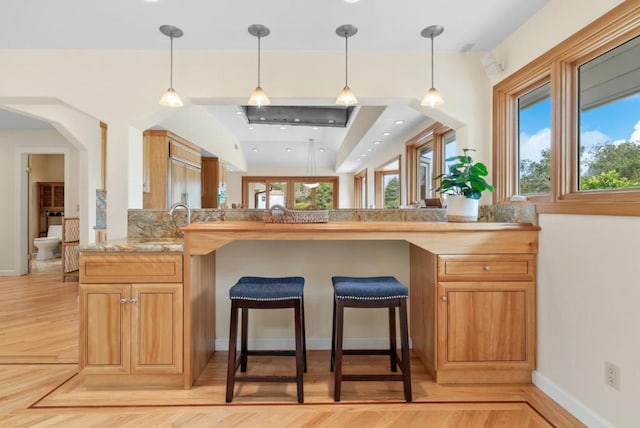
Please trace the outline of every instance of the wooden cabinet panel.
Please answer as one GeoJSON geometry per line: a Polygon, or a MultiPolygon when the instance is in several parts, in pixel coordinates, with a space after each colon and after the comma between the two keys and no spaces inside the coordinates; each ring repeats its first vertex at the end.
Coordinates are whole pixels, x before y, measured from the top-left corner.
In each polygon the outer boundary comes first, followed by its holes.
{"type": "Polygon", "coordinates": [[[526,305],[525,291],[451,291],[446,294],[448,298],[447,313],[447,361],[522,361],[526,359],[526,327],[525,323],[526,305]]]}
{"type": "Polygon", "coordinates": [[[447,255],[438,257],[438,279],[441,281],[461,281],[468,280],[475,281],[498,280],[533,280],[535,273],[535,256],[527,255],[447,255]]]}
{"type": "Polygon", "coordinates": [[[117,283],[150,282],[175,283],[182,282],[182,254],[150,253],[119,254],[114,253],[82,253],[80,260],[80,283],[117,283]]]}
{"type": "Polygon", "coordinates": [[[80,284],[80,366],[89,372],[100,373],[127,373],[130,369],[130,344],[129,326],[130,308],[126,303],[130,297],[130,286],[121,284],[97,285],[90,285],[80,284]]]}
{"type": "Polygon", "coordinates": [[[143,133],[143,209],[167,209],[177,202],[184,201],[184,194],[189,193],[189,201],[192,208],[201,208],[201,158],[200,149],[178,136],[167,131],[153,130],[148,130],[143,133]]]}
{"type": "Polygon", "coordinates": [[[132,298],[136,303],[132,304],[133,313],[132,338],[132,373],[182,373],[182,305],[183,301],[181,284],[135,284],[132,289],[132,298]]]}
{"type": "Polygon", "coordinates": [[[182,374],[183,296],[183,284],[81,284],[80,368],[86,374],[112,374],[116,373],[147,374],[182,374]]]}

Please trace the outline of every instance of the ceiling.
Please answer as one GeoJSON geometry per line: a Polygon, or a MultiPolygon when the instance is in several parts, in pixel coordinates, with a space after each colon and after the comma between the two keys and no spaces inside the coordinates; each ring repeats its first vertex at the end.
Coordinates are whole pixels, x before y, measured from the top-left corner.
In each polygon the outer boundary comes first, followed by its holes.
{"type": "MultiPolygon", "coordinates": [[[[256,40],[246,31],[249,24],[262,23],[271,28],[271,34],[262,41],[262,50],[342,51],[345,45],[335,33],[337,26],[348,23],[358,26],[358,33],[349,40],[349,51],[424,51],[429,48],[428,41],[419,35],[427,25],[438,24],[445,26],[445,32],[438,38],[436,49],[440,51],[487,51],[493,48],[549,1],[543,0],[364,0],[354,3],[341,0],[154,0],[111,0],[107,1],[67,0],[3,0],[3,12],[0,16],[0,49],[8,48],[147,49],[167,50],[167,38],[157,30],[161,24],[176,25],[184,31],[184,36],[174,42],[175,50],[256,50],[256,40]]],[[[354,121],[369,121],[367,129],[338,172],[354,172],[379,145],[392,138],[409,138],[431,120],[405,104],[390,101],[376,113],[375,106],[356,107],[347,128],[292,126],[281,129],[279,125],[249,125],[238,106],[204,106],[238,137],[248,165],[306,165],[308,140],[313,139],[320,150],[316,155],[318,166],[334,167],[337,153],[354,121]]],[[[0,129],[42,128],[45,124],[0,109],[0,129]]],[[[305,105],[314,105],[314,100],[306,100],[305,105]]]]}

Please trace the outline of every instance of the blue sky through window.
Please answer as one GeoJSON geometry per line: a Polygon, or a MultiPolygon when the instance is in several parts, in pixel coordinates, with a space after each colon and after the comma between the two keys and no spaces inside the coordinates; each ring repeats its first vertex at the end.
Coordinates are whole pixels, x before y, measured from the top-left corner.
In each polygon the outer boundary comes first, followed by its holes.
{"type": "MultiPolygon", "coordinates": [[[[582,112],[580,116],[580,123],[581,145],[590,150],[596,145],[606,143],[610,144],[625,141],[633,141],[640,144],[640,93],[582,112]]],[[[520,149],[521,159],[528,159],[539,162],[540,145],[544,142],[550,141],[551,105],[551,99],[546,99],[520,111],[520,149]]]]}

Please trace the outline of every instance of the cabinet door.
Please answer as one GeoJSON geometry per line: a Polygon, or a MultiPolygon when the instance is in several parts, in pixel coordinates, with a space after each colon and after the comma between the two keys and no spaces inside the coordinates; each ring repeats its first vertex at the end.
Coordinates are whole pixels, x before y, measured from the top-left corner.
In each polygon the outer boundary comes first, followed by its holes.
{"type": "Polygon", "coordinates": [[[126,284],[80,284],[80,369],[90,373],[128,373],[130,369],[130,286],[126,284]]]}
{"type": "Polygon", "coordinates": [[[202,200],[202,192],[201,173],[201,169],[190,165],[186,165],[186,190],[189,197],[190,205],[191,208],[200,208],[202,200]]]}
{"type": "Polygon", "coordinates": [[[182,373],[182,349],[183,345],[182,334],[183,329],[182,306],[183,299],[182,292],[182,284],[133,284],[132,289],[131,307],[132,311],[132,332],[131,342],[132,364],[131,373],[161,374],[176,373],[182,373]]]}
{"type": "Polygon", "coordinates": [[[438,283],[438,368],[445,368],[449,366],[464,367],[519,367],[524,368],[533,367],[534,299],[533,282],[458,282],[438,283]]]}
{"type": "Polygon", "coordinates": [[[171,162],[171,174],[170,197],[170,206],[178,202],[184,202],[184,196],[187,192],[186,180],[187,174],[187,166],[185,163],[172,159],[171,162]]]}

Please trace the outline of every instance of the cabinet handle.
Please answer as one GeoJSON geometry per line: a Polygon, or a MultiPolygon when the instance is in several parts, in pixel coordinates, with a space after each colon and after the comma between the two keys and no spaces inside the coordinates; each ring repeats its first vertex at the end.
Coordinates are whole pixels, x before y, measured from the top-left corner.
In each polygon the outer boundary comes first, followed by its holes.
{"type": "Polygon", "coordinates": [[[125,298],[121,298],[123,299],[120,299],[120,303],[123,304],[127,303],[128,301],[129,300],[125,298]]]}
{"type": "Polygon", "coordinates": [[[489,271],[491,270],[491,266],[489,265],[485,265],[483,269],[485,270],[483,271],[489,271]]]}
{"type": "Polygon", "coordinates": [[[448,300],[447,296],[446,295],[442,295],[441,298],[441,299],[443,302],[447,302],[448,300]]]}
{"type": "Polygon", "coordinates": [[[131,300],[130,298],[130,302],[133,304],[136,304],[137,303],[137,299],[136,298],[132,298],[131,300]]]}

